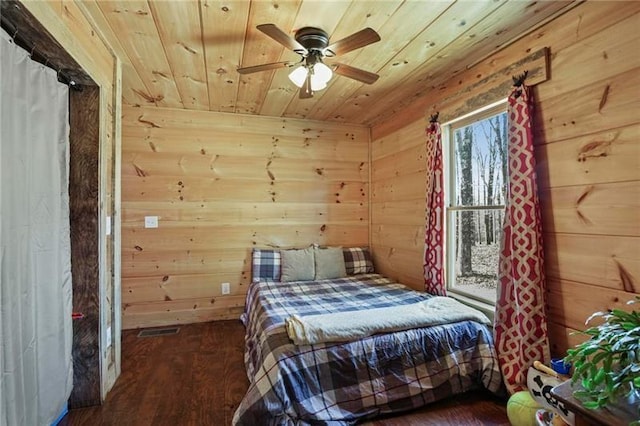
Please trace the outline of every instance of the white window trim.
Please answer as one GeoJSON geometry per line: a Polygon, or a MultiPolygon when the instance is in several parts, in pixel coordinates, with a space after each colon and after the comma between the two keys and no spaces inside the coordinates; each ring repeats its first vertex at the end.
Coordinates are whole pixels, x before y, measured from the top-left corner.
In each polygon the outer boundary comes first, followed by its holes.
{"type": "Polygon", "coordinates": [[[495,314],[495,304],[488,303],[484,301],[477,299],[469,297],[465,294],[447,290],[448,292],[447,294],[457,300],[464,304],[474,308],[482,312],[493,322],[495,314]]]}
{"type": "MultiPolygon", "coordinates": [[[[449,129],[453,124],[457,124],[463,120],[471,123],[480,119],[489,117],[494,115],[500,110],[503,105],[506,107],[507,99],[506,97],[500,100],[461,116],[448,121],[442,124],[441,127],[449,129]]],[[[460,123],[460,125],[464,125],[466,123],[460,123]]]]}
{"type": "MultiPolygon", "coordinates": [[[[451,141],[451,130],[452,126],[462,127],[506,111],[507,97],[498,101],[442,124],[443,158],[443,166],[445,202],[444,245],[445,250],[444,259],[445,286],[448,295],[462,302],[483,312],[493,321],[495,304],[459,291],[449,285],[455,273],[455,257],[451,256],[450,241],[455,241],[454,229],[451,223],[451,211],[459,211],[463,209],[452,206],[450,188],[451,182],[455,182],[455,171],[451,164],[451,160],[455,153],[455,148],[451,141]]],[[[478,207],[484,210],[487,207],[478,207]]],[[[495,206],[496,209],[503,208],[495,206]]]]}

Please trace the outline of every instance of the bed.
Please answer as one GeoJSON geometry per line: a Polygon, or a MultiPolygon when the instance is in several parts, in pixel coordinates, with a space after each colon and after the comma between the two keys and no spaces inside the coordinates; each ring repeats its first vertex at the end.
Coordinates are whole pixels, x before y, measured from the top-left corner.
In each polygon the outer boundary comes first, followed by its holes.
{"type": "Polygon", "coordinates": [[[250,386],[234,416],[233,425],[259,425],[352,424],[381,414],[409,410],[446,397],[479,388],[485,388],[494,393],[501,392],[502,382],[490,328],[485,324],[470,320],[372,335],[354,341],[326,342],[309,345],[295,345],[285,327],[288,318],[348,312],[355,315],[359,312],[420,303],[430,298],[428,294],[417,292],[375,273],[365,250],[356,255],[367,259],[353,259],[349,269],[349,251],[362,249],[345,249],[345,262],[350,273],[341,278],[279,282],[280,258],[277,250],[253,250],[253,280],[248,291],[242,320],[246,327],[245,362],[250,386]],[[364,268],[353,268],[354,262],[364,264],[364,268]]]}

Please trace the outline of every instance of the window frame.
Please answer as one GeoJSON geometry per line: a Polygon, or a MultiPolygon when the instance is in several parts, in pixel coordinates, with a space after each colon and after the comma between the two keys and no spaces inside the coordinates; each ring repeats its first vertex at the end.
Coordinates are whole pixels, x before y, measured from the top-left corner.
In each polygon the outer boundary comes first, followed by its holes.
{"type": "Polygon", "coordinates": [[[455,227],[452,222],[456,213],[462,211],[485,210],[504,210],[506,205],[492,206],[479,205],[463,206],[455,204],[455,198],[457,194],[452,191],[452,185],[456,183],[455,166],[451,161],[456,161],[455,148],[455,131],[459,129],[502,113],[507,113],[507,97],[498,101],[442,124],[443,146],[443,168],[445,200],[445,212],[444,264],[446,292],[450,295],[467,301],[474,305],[479,305],[485,308],[494,308],[498,296],[491,300],[463,291],[455,287],[456,278],[455,251],[457,244],[455,233],[455,227]]]}

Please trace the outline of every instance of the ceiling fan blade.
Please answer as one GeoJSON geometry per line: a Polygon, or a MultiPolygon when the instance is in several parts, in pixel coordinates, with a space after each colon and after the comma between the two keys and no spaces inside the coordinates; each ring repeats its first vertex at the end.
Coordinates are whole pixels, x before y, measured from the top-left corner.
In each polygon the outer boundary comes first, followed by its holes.
{"type": "Polygon", "coordinates": [[[299,93],[299,98],[302,99],[312,98],[313,97],[313,93],[311,87],[311,74],[307,74],[307,76],[304,83],[301,87],[299,93]]]}
{"type": "Polygon", "coordinates": [[[380,41],[380,37],[374,29],[366,28],[349,36],[331,44],[325,50],[325,54],[328,56],[335,56],[343,54],[379,41],[380,41]]]}
{"type": "Polygon", "coordinates": [[[306,54],[308,50],[292,37],[273,24],[262,24],[255,27],[259,30],[279,43],[289,49],[301,54],[306,54]]]}
{"type": "Polygon", "coordinates": [[[275,69],[287,67],[293,65],[294,63],[287,61],[285,62],[281,62],[271,63],[253,66],[240,68],[237,69],[238,73],[243,74],[247,74],[275,69]]]}
{"type": "Polygon", "coordinates": [[[372,84],[378,80],[379,75],[357,68],[342,63],[332,64],[333,71],[337,74],[368,84],[372,84]]]}

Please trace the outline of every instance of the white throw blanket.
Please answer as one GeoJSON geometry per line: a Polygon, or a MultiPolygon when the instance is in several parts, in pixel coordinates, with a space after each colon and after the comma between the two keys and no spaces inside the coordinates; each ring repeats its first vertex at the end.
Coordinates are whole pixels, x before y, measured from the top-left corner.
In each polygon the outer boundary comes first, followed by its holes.
{"type": "Polygon", "coordinates": [[[377,333],[397,331],[469,320],[490,325],[490,320],[482,312],[463,304],[452,298],[448,297],[434,296],[422,302],[412,304],[373,309],[362,311],[351,311],[305,316],[292,315],[284,322],[287,332],[292,341],[297,345],[308,345],[327,342],[340,342],[357,340],[377,333]]]}

